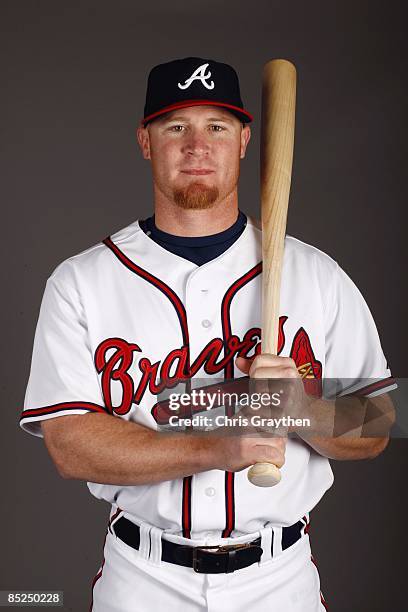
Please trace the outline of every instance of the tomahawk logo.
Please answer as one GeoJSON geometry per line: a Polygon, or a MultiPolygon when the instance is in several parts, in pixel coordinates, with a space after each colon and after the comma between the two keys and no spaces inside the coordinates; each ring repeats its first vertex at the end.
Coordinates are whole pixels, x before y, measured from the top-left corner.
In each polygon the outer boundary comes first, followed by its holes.
{"type": "Polygon", "coordinates": [[[178,83],[178,87],[183,90],[188,88],[195,80],[200,80],[205,87],[210,90],[214,88],[214,81],[208,82],[207,81],[211,76],[210,70],[206,75],[205,72],[209,65],[209,62],[198,67],[188,79],[186,79],[184,84],[178,83]]]}

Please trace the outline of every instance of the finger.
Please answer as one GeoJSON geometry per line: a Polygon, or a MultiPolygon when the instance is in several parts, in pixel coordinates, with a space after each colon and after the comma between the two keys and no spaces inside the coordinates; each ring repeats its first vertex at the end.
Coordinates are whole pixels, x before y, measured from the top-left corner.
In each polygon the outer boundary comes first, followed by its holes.
{"type": "Polygon", "coordinates": [[[270,462],[274,464],[279,468],[283,466],[285,462],[285,458],[284,453],[277,448],[273,446],[262,445],[260,444],[256,446],[256,461],[262,462],[263,461],[270,462]]]}
{"type": "Polygon", "coordinates": [[[279,365],[274,367],[267,367],[263,366],[255,367],[251,366],[250,373],[251,378],[264,379],[278,379],[297,378],[298,376],[297,370],[293,370],[291,367],[279,365]]]}
{"type": "Polygon", "coordinates": [[[279,356],[267,353],[261,353],[254,358],[253,362],[254,366],[262,365],[263,366],[272,365],[270,366],[281,365],[287,367],[291,367],[297,369],[296,363],[291,357],[287,357],[279,356]]]}
{"type": "Polygon", "coordinates": [[[246,374],[249,374],[250,368],[254,358],[248,359],[238,356],[235,362],[236,365],[239,370],[246,374]]]}

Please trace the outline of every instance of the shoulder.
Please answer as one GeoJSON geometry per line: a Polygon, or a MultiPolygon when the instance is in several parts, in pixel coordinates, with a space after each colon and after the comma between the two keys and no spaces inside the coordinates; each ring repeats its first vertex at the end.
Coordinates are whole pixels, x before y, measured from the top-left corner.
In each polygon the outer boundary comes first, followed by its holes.
{"type": "MultiPolygon", "coordinates": [[[[97,243],[78,253],[73,255],[59,263],[52,272],[48,280],[63,285],[74,286],[78,284],[82,279],[89,280],[106,270],[106,266],[111,265],[112,259],[112,254],[110,250],[104,242],[105,237],[97,243]]],[[[132,223],[119,230],[107,237],[114,243],[119,246],[125,244],[127,241],[136,239],[138,234],[142,233],[138,220],[132,223]]]]}
{"type": "MultiPolygon", "coordinates": [[[[337,272],[339,266],[336,260],[320,249],[293,236],[286,234],[285,239],[285,250],[284,257],[285,265],[294,264],[305,266],[310,272],[313,270],[319,274],[324,275],[331,275],[337,272]]],[[[262,229],[260,220],[250,216],[247,216],[247,223],[252,231],[255,239],[261,242],[262,238],[262,229]]]]}

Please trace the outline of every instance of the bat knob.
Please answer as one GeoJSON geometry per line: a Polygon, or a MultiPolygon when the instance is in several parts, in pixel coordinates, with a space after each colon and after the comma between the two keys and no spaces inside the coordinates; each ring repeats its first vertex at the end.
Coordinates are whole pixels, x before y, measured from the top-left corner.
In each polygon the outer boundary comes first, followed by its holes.
{"type": "Polygon", "coordinates": [[[275,485],[279,483],[281,479],[281,473],[277,466],[271,463],[258,463],[250,467],[248,471],[247,475],[250,482],[255,485],[261,487],[270,487],[275,485]]]}

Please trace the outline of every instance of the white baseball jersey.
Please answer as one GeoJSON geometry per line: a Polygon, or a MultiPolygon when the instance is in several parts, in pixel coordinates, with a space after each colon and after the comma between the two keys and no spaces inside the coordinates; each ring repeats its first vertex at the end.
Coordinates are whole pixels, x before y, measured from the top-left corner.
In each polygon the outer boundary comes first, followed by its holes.
{"type": "MultiPolygon", "coordinates": [[[[32,364],[20,426],[29,433],[41,436],[40,421],[65,415],[103,412],[156,429],[155,407],[162,379],[189,377],[235,378],[243,374],[233,365],[238,353],[251,358],[260,348],[261,304],[261,231],[257,222],[249,218],[244,231],[231,247],[216,259],[199,266],[162,248],[145,234],[136,221],[104,241],[60,264],[47,281],[35,336],[32,364]]],[[[296,522],[313,508],[333,482],[333,474],[328,460],[314,451],[302,439],[288,439],[281,483],[271,488],[257,488],[248,481],[246,470],[236,473],[213,470],[162,483],[138,486],[122,486],[87,483],[91,493],[121,509],[132,521],[154,525],[173,535],[196,539],[234,537],[258,531],[267,523],[285,527],[296,522]]],[[[286,236],[282,277],[279,336],[279,355],[293,357],[301,374],[310,378],[339,377],[350,379],[349,391],[358,378],[373,379],[365,394],[385,392],[393,384],[373,318],[359,290],[334,260],[319,250],[292,237],[286,236]]]]}

